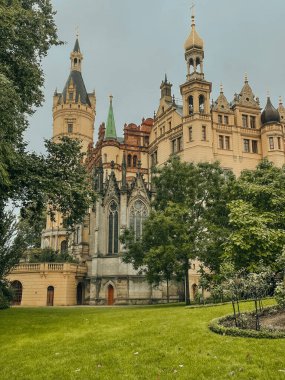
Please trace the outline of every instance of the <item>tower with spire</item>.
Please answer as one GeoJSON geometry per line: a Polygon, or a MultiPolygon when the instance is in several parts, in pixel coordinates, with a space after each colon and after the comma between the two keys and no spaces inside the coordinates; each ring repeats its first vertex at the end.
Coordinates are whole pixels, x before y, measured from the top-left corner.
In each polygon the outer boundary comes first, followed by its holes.
{"type": "Polygon", "coordinates": [[[180,86],[180,91],[182,96],[183,106],[183,122],[184,150],[184,159],[191,160],[191,157],[195,157],[197,161],[213,161],[212,146],[213,137],[211,125],[210,102],[210,97],[212,84],[204,79],[204,68],[203,64],[204,58],[204,42],[197,32],[195,23],[194,8],[192,6],[191,27],[191,31],[184,45],[186,65],[187,70],[186,77],[186,82],[180,86]]]}
{"type": "Polygon", "coordinates": [[[55,91],[53,99],[53,137],[54,141],[58,141],[60,137],[65,136],[79,139],[82,143],[82,150],[86,152],[89,145],[93,143],[94,126],[96,110],[96,101],[95,92],[89,93],[87,92],[81,71],[82,67],[83,55],[80,49],[79,41],[77,36],[73,50],[70,55],[70,72],[62,93],[55,91]]]}

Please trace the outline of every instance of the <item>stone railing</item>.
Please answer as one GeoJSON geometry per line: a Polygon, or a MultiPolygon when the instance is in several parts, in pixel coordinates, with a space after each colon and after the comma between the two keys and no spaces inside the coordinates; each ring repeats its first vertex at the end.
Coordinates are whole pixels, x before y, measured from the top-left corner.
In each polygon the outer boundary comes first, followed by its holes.
{"type": "Polygon", "coordinates": [[[71,272],[83,275],[87,273],[87,268],[86,266],[82,264],[68,263],[21,263],[16,266],[15,266],[11,272],[12,273],[37,272],[41,273],[46,272],[71,272]]]}

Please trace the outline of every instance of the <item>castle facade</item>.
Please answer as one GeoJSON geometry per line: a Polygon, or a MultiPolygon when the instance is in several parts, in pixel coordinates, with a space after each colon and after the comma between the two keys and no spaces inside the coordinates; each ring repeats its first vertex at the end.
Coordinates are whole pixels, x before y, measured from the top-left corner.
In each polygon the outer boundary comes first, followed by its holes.
{"type": "MultiPolygon", "coordinates": [[[[67,295],[65,301],[56,297],[61,292],[59,282],[54,286],[51,282],[49,286],[53,288],[53,304],[136,304],[166,301],[166,288],[164,284],[158,287],[152,287],[146,281],[144,276],[122,261],[122,245],[119,239],[120,234],[127,228],[133,228],[137,237],[141,235],[143,222],[150,212],[151,201],[155,195],[151,185],[151,168],[156,165],[161,166],[174,154],[180,156],[181,160],[189,162],[219,162],[224,169],[232,170],[238,176],[243,169],[254,169],[261,159],[266,157],[276,165],[281,167],[285,162],[284,138],[285,128],[285,108],[280,100],[278,109],[274,108],[268,96],[266,108],[262,111],[259,100],[254,94],[246,76],[240,93],[234,94],[232,102],[227,100],[221,85],[220,94],[214,103],[210,101],[212,85],[205,77],[203,65],[204,59],[204,42],[196,31],[195,20],[192,15],[191,31],[184,45],[186,66],[186,80],[180,87],[183,104],[178,104],[171,92],[172,84],[165,77],[161,84],[159,105],[154,117],[143,119],[140,125],[132,124],[125,124],[123,137],[117,136],[113,106],[113,99],[111,95],[107,122],[100,125],[97,140],[94,145],[94,127],[96,112],[96,93],[88,93],[83,80],[81,70],[83,56],[77,39],[70,57],[71,69],[66,85],[61,93],[55,92],[53,100],[53,138],[56,142],[62,135],[82,140],[82,150],[87,153],[86,163],[89,169],[94,172],[94,185],[98,195],[96,203],[90,207],[83,223],[75,227],[75,232],[69,237],[62,224],[61,216],[57,214],[57,219],[54,223],[48,218],[46,227],[42,235],[42,247],[49,247],[59,251],[69,250],[81,263],[78,267],[79,276],[75,269],[70,275],[72,280],[64,291],[67,295]]],[[[191,297],[194,297],[199,285],[197,271],[200,263],[194,262],[190,270],[190,281],[191,297]]],[[[183,300],[183,288],[180,284],[172,283],[170,287],[170,297],[172,301],[183,300]]],[[[44,287],[42,304],[46,304],[45,285],[44,287]]],[[[32,299],[27,299],[25,304],[33,304],[32,299]]],[[[21,278],[14,273],[12,279],[21,278]]]]}

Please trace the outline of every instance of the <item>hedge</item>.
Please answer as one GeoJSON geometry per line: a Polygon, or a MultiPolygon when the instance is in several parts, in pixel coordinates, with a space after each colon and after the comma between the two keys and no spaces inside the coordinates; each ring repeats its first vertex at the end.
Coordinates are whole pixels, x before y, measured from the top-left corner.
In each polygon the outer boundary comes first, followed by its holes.
{"type": "Polygon", "coordinates": [[[235,320],[233,315],[227,315],[222,317],[213,319],[208,326],[210,330],[221,335],[228,335],[238,337],[257,338],[274,339],[281,338],[285,338],[285,331],[275,330],[262,329],[258,331],[250,329],[241,329],[237,327],[226,327],[220,324],[223,322],[231,320],[235,320]]]}

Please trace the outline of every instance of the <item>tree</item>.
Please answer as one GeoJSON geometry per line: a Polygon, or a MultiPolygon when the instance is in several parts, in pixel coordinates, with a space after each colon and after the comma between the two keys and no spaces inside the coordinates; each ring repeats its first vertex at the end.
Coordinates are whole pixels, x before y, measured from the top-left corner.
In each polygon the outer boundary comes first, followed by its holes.
{"type": "Polygon", "coordinates": [[[250,271],[254,271],[261,259],[265,265],[275,269],[278,258],[281,254],[285,241],[285,168],[277,168],[272,163],[265,159],[259,164],[255,170],[246,170],[242,172],[240,177],[236,182],[232,191],[233,199],[229,204],[229,221],[230,235],[225,241],[224,247],[225,253],[225,257],[233,261],[236,268],[246,268],[250,271]]]}
{"type": "MultiPolygon", "coordinates": [[[[201,163],[197,164],[182,162],[178,157],[174,157],[162,168],[155,171],[156,176],[152,179],[156,191],[154,205],[154,211],[146,221],[141,244],[137,252],[131,249],[131,245],[126,244],[125,261],[147,266],[147,272],[158,274],[166,279],[171,273],[164,264],[163,270],[157,263],[166,263],[166,258],[171,256],[173,275],[180,277],[182,272],[186,283],[186,304],[190,304],[189,274],[190,259],[207,257],[207,247],[211,247],[212,251],[218,248],[219,237],[224,236],[220,232],[227,217],[226,202],[228,198],[228,182],[233,179],[232,175],[227,176],[218,164],[201,163]]],[[[220,253],[217,252],[215,261],[219,261],[220,253]]],[[[207,262],[214,262],[212,258],[207,262]]]]}
{"type": "MultiPolygon", "coordinates": [[[[22,221],[27,220],[35,226],[41,223],[43,211],[47,209],[52,218],[56,211],[60,212],[65,219],[67,227],[71,228],[75,224],[81,222],[90,204],[93,194],[80,150],[80,142],[65,138],[58,144],[46,141],[47,155],[31,153],[27,151],[23,136],[24,131],[28,126],[28,118],[43,101],[43,92],[44,76],[41,64],[50,47],[61,44],[57,35],[57,31],[54,21],[54,12],[50,0],[2,0],[0,7],[0,121],[0,231],[7,229],[6,221],[11,219],[11,214],[5,210],[7,205],[12,203],[22,208],[21,213],[22,221]]],[[[14,223],[9,248],[0,239],[0,262],[5,270],[0,271],[0,281],[17,262],[26,245],[23,240],[22,232],[16,233],[17,227],[14,223]]]]}

